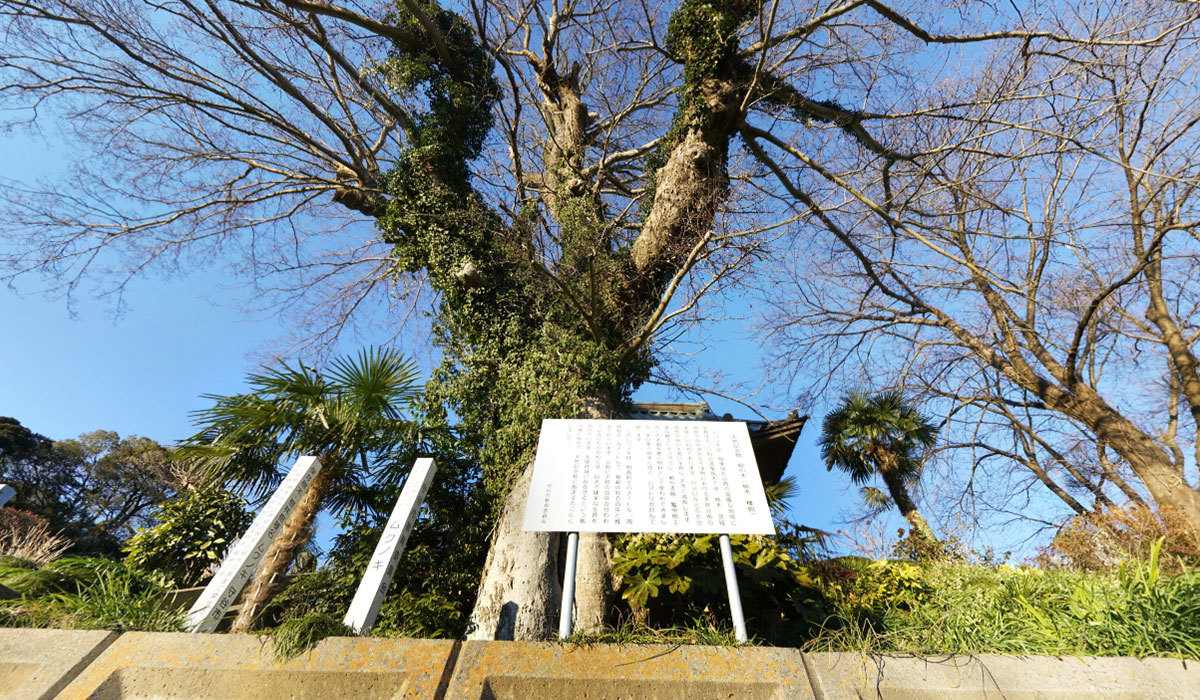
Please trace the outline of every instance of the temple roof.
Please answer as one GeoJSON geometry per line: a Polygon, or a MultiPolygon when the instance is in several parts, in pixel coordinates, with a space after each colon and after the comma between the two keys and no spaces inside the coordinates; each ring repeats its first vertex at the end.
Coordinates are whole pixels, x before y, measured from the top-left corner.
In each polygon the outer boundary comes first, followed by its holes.
{"type": "MultiPolygon", "coordinates": [[[[764,483],[773,483],[782,478],[799,436],[808,418],[792,411],[788,417],[780,421],[746,420],[760,475],[764,483]]],[[[649,420],[688,420],[733,421],[732,415],[716,416],[706,402],[692,403],[635,403],[621,416],[628,419],[649,420]]]]}

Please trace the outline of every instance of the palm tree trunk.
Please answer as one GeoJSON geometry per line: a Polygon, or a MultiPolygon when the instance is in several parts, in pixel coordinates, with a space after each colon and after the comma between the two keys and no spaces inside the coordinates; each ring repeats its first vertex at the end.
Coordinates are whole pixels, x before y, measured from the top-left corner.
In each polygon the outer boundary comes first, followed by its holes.
{"type": "Polygon", "coordinates": [[[330,459],[330,463],[324,463],[297,506],[268,550],[262,563],[249,584],[238,615],[231,628],[231,633],[249,633],[257,617],[282,586],[284,577],[299,549],[311,538],[313,523],[333,482],[334,465],[330,459]]]}
{"type": "Polygon", "coordinates": [[[933,543],[938,542],[931,528],[912,500],[904,483],[903,477],[884,460],[878,466],[879,473],[888,489],[893,501],[897,506],[901,513],[917,535],[928,542],[933,543]]]}

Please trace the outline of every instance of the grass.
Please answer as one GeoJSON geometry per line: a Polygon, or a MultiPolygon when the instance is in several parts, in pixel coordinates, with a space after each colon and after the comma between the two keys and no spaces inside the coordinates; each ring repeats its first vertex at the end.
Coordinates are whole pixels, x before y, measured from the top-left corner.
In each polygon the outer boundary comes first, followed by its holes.
{"type": "MultiPolygon", "coordinates": [[[[748,619],[753,644],[768,638],[811,651],[850,651],[936,655],[989,653],[1118,656],[1169,656],[1200,660],[1200,572],[1180,565],[1181,574],[1166,576],[1160,564],[1160,545],[1153,546],[1148,560],[1103,573],[982,565],[950,560],[921,564],[845,559],[814,563],[797,591],[795,613],[763,612],[764,620],[748,619]],[[783,629],[787,636],[771,636],[771,629],[760,626],[773,614],[775,630],[783,629]],[[811,627],[803,619],[825,621],[811,627]]],[[[19,560],[0,560],[0,582],[22,594],[20,599],[0,601],[0,626],[166,631],[181,629],[182,613],[163,606],[164,588],[147,575],[107,560],[69,558],[38,568],[19,560]]],[[[572,635],[565,643],[636,645],[643,644],[736,646],[733,630],[712,615],[702,614],[683,625],[658,630],[626,620],[613,629],[572,635]]],[[[289,658],[303,653],[328,636],[353,635],[338,618],[325,611],[291,617],[270,633],[277,657],[289,658]]]]}
{"type": "Polygon", "coordinates": [[[1126,566],[1116,572],[1101,574],[1004,567],[993,568],[954,562],[927,564],[921,571],[925,590],[903,605],[883,604],[867,607],[844,603],[805,646],[806,650],[951,654],[991,653],[1120,656],[1166,656],[1200,659],[1200,572],[1188,570],[1169,578],[1160,575],[1157,547],[1148,562],[1126,566]]]}
{"type": "Polygon", "coordinates": [[[49,627],[75,629],[103,629],[119,631],[176,631],[182,629],[182,611],[167,609],[162,600],[165,590],[145,575],[127,568],[119,562],[87,558],[70,558],[57,561],[38,569],[13,566],[0,569],[0,581],[22,595],[20,599],[0,602],[0,626],[49,627]]]}
{"type": "Polygon", "coordinates": [[[659,629],[640,625],[630,620],[626,620],[614,628],[607,628],[598,631],[576,632],[562,642],[566,644],[591,645],[598,644],[635,645],[646,644],[665,644],[681,646],[694,645],[733,646],[739,645],[731,628],[696,619],[690,625],[659,629]]]}
{"type": "Polygon", "coordinates": [[[269,633],[277,659],[285,660],[299,656],[312,648],[324,638],[336,636],[356,636],[353,630],[348,627],[339,619],[327,614],[315,613],[286,620],[269,633]]]}

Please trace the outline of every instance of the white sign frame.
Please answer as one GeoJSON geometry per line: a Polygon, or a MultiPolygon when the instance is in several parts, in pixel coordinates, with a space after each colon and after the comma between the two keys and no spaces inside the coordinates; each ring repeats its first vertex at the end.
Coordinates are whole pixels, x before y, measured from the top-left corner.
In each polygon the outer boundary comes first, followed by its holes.
{"type": "Polygon", "coordinates": [[[8,484],[0,484],[0,507],[5,506],[16,494],[16,490],[8,484]]]}
{"type": "Polygon", "coordinates": [[[187,614],[184,626],[190,632],[208,633],[214,630],[254,573],[270,545],[275,539],[287,518],[291,515],[321,468],[318,457],[302,456],[297,461],[278,488],[255,518],[247,531],[231,548],[221,566],[187,614]]]}
{"type": "Polygon", "coordinates": [[[382,603],[414,525],[422,503],[434,477],[436,466],[433,458],[419,458],[415,462],[381,536],[345,617],[344,624],[360,635],[369,632],[374,625],[382,603]]]}
{"type": "Polygon", "coordinates": [[[542,425],[523,522],[524,531],[568,532],[568,537],[559,625],[560,640],[571,635],[578,542],[578,532],[651,532],[677,534],[717,534],[736,641],[748,641],[729,534],[776,535],[746,424],[733,421],[545,419],[542,425]]]}
{"type": "Polygon", "coordinates": [[[647,532],[681,534],[776,534],[745,422],[729,421],[544,419],[523,524],[525,531],[578,532],[647,532]]]}

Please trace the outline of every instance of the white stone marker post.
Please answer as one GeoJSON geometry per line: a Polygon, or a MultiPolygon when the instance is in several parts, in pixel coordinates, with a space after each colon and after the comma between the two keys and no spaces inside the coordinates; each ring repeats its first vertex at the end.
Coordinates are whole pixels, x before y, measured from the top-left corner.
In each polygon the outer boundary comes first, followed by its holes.
{"type": "Polygon", "coordinates": [[[344,619],[344,624],[360,635],[369,632],[376,620],[379,610],[412,530],[421,505],[430,486],[436,469],[433,458],[421,458],[416,460],[372,556],[371,560],[344,619]]]}
{"type": "Polygon", "coordinates": [[[6,484],[0,484],[0,507],[4,506],[5,504],[15,496],[16,492],[14,488],[6,484]]]}
{"type": "Polygon", "coordinates": [[[258,566],[270,545],[275,539],[287,518],[291,515],[321,468],[319,460],[311,456],[303,456],[298,459],[283,481],[254,520],[244,536],[236,542],[213,578],[208,584],[186,616],[185,629],[192,632],[212,632],[238,596],[258,566]]]}

